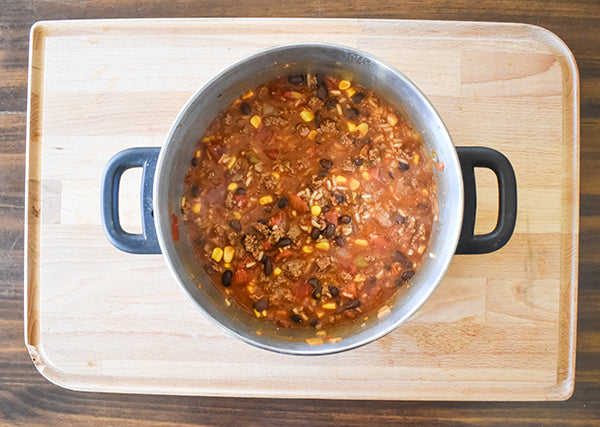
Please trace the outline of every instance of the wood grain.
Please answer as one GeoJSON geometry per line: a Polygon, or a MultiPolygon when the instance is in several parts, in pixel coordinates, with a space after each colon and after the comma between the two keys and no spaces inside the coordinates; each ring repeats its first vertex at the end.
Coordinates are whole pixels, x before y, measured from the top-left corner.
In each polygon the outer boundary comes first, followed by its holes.
{"type": "MultiPolygon", "coordinates": [[[[320,2],[309,6],[299,2],[265,0],[241,4],[225,0],[218,2],[201,2],[182,0],[166,3],[143,1],[120,0],[100,3],[87,1],[77,2],[6,0],[0,15],[0,129],[1,152],[22,158],[22,163],[3,175],[0,191],[3,206],[9,206],[1,215],[0,249],[2,253],[0,275],[0,422],[9,425],[160,425],[177,424],[230,425],[244,423],[255,425],[270,423],[292,425],[369,425],[377,423],[411,425],[419,423],[451,425],[509,425],[516,424],[557,425],[597,425],[600,418],[600,328],[600,290],[597,285],[600,272],[600,185],[600,78],[600,37],[597,2],[585,0],[573,1],[534,1],[525,3],[509,0],[500,5],[494,1],[428,2],[426,7],[419,1],[390,2],[368,1],[320,2]],[[527,22],[550,29],[565,41],[576,57],[581,79],[581,181],[579,296],[576,385],[573,397],[567,402],[488,403],[482,402],[397,402],[218,398],[82,393],[61,389],[45,381],[34,368],[23,344],[23,290],[22,286],[25,124],[28,36],[29,27],[37,20],[47,19],[161,17],[234,16],[369,17],[374,18],[464,20],[527,22]]],[[[6,157],[1,157],[0,170],[6,170],[6,157]]]]}
{"type": "MultiPolygon", "coordinates": [[[[378,399],[547,400],[569,398],[574,380],[578,178],[578,88],[574,63],[561,41],[541,28],[521,25],[366,20],[204,19],[171,21],[167,20],[78,21],[41,23],[33,29],[30,103],[29,172],[27,286],[27,345],[39,371],[54,383],[80,390],[233,396],[378,399]],[[257,350],[223,334],[195,311],[174,283],[161,256],[126,255],[112,248],[100,229],[99,180],[108,158],[122,149],[139,145],[161,145],[170,123],[187,98],[210,77],[233,62],[262,48],[288,42],[324,39],[370,51],[400,69],[416,82],[439,110],[457,145],[485,145],[498,149],[511,159],[519,181],[519,213],[514,237],[504,249],[491,255],[456,257],[439,289],[412,321],[371,345],[338,355],[302,359],[257,350]],[[531,167],[542,159],[547,169],[531,167]],[[189,360],[189,354],[201,354],[202,358],[189,360]]],[[[483,180],[478,184],[480,226],[492,228],[496,220],[497,196],[495,180],[483,180]]],[[[122,196],[124,216],[130,219],[138,215],[139,197],[122,196]]],[[[135,195],[138,184],[132,176],[122,190],[135,195]]]]}

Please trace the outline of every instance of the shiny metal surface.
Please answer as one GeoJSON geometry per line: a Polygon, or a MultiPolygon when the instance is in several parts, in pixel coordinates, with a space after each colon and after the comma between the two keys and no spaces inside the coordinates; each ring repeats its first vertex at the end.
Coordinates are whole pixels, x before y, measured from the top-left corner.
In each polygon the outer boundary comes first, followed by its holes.
{"type": "Polygon", "coordinates": [[[463,183],[457,154],[449,134],[440,117],[425,96],[399,71],[366,53],[345,47],[326,44],[312,43],[280,46],[257,53],[229,67],[196,92],[183,108],[172,126],[158,160],[154,186],[154,212],[161,249],[174,276],[194,305],[213,322],[229,333],[257,347],[283,353],[303,355],[315,355],[339,352],[366,344],[391,332],[416,312],[434,291],[445,274],[455,251],[462,223],[463,205],[463,183]],[[307,72],[327,74],[351,80],[372,90],[404,114],[422,134],[425,144],[444,164],[444,171],[435,170],[439,213],[423,263],[409,286],[404,288],[397,294],[390,314],[378,320],[374,314],[365,322],[327,329],[327,336],[343,337],[341,341],[314,346],[308,345],[304,339],[314,337],[314,330],[303,331],[282,329],[251,316],[234,306],[227,306],[221,293],[209,283],[207,275],[195,260],[187,234],[181,229],[179,242],[173,242],[171,235],[170,214],[175,214],[184,227],[179,207],[183,188],[183,179],[196,142],[217,113],[243,92],[283,75],[298,72],[307,72]],[[196,281],[204,285],[199,290],[196,281]]]}

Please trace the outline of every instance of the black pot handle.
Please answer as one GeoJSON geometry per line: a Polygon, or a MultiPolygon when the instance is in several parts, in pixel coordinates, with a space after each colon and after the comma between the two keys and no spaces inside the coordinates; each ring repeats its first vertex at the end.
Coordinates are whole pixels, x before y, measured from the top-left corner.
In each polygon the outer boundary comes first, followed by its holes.
{"type": "Polygon", "coordinates": [[[516,178],[512,165],[502,153],[487,147],[456,147],[462,170],[464,189],[464,210],[462,227],[456,254],[482,254],[496,251],[506,244],[512,235],[515,227],[517,212],[517,197],[516,178]],[[498,183],[499,207],[497,224],[492,232],[481,235],[475,235],[474,231],[477,206],[476,193],[476,187],[474,167],[481,167],[490,169],[495,173],[498,183]]]}

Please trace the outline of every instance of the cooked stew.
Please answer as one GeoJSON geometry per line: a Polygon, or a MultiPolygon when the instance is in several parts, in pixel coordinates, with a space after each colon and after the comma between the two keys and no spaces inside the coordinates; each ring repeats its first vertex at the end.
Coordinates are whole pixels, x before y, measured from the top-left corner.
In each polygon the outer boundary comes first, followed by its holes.
{"type": "Polygon", "coordinates": [[[186,173],[181,204],[185,226],[199,263],[206,269],[214,285],[221,289],[228,303],[235,303],[256,317],[267,319],[284,328],[299,327],[321,328],[372,315],[382,316],[389,312],[388,302],[400,287],[408,286],[425,253],[437,210],[431,157],[426,153],[420,136],[401,115],[370,90],[346,80],[310,74],[293,74],[255,88],[242,95],[217,115],[197,144],[186,173]]]}

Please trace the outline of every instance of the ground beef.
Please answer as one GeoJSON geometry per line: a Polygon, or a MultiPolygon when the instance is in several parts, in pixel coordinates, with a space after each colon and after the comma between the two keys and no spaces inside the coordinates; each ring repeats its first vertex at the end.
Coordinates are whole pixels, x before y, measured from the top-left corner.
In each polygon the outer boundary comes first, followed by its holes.
{"type": "Polygon", "coordinates": [[[312,97],[309,101],[308,103],[308,107],[313,111],[316,111],[322,109],[324,104],[323,103],[323,102],[316,97],[312,97]]]}
{"type": "Polygon", "coordinates": [[[231,113],[227,112],[228,113],[224,114],[221,120],[221,123],[226,126],[230,126],[232,122],[232,117],[231,113]]]}
{"type": "Polygon", "coordinates": [[[347,133],[340,138],[340,142],[342,146],[347,147],[351,147],[354,145],[354,141],[348,135],[347,133]]]}
{"type": "Polygon", "coordinates": [[[296,280],[301,276],[304,271],[306,266],[304,261],[300,260],[290,260],[283,265],[283,271],[285,275],[294,280],[296,280]]]}
{"type": "Polygon", "coordinates": [[[282,238],[286,235],[285,231],[281,228],[277,228],[273,229],[270,234],[268,239],[271,244],[274,245],[282,238]]]}
{"type": "Polygon", "coordinates": [[[300,236],[302,235],[302,231],[298,225],[294,223],[290,227],[287,233],[287,236],[291,238],[293,241],[297,241],[300,236]]]}
{"type": "Polygon", "coordinates": [[[288,120],[280,116],[275,115],[271,115],[266,117],[263,119],[263,124],[270,127],[283,127],[288,124],[288,120]]]}
{"type": "Polygon", "coordinates": [[[270,174],[266,174],[261,177],[261,182],[262,186],[266,192],[270,192],[274,190],[277,184],[277,180],[270,174]]]}
{"type": "Polygon", "coordinates": [[[256,235],[252,234],[243,235],[242,242],[245,250],[252,254],[255,259],[257,259],[262,251],[261,248],[261,244],[258,239],[256,235]]]}
{"type": "Polygon", "coordinates": [[[265,238],[268,238],[271,233],[271,229],[265,224],[259,222],[255,222],[252,226],[257,232],[265,238]]]}
{"type": "Polygon", "coordinates": [[[228,191],[225,198],[225,206],[229,209],[233,209],[235,206],[234,196],[232,192],[228,191]]]}
{"type": "Polygon", "coordinates": [[[356,166],[355,164],[352,160],[348,159],[346,159],[342,165],[342,170],[346,172],[353,172],[356,170],[356,166]]]}
{"type": "Polygon", "coordinates": [[[310,128],[304,124],[300,124],[296,126],[296,131],[302,138],[307,137],[310,132],[310,128]]]}
{"type": "Polygon", "coordinates": [[[335,121],[331,119],[327,118],[322,120],[320,125],[319,128],[323,134],[329,134],[335,132],[337,129],[337,125],[335,121]]]}
{"type": "Polygon", "coordinates": [[[319,256],[315,261],[316,264],[319,272],[323,272],[326,271],[333,262],[333,260],[331,256],[319,256]]]}
{"type": "Polygon", "coordinates": [[[387,228],[392,226],[393,224],[390,215],[387,211],[381,210],[377,211],[375,215],[377,220],[382,226],[387,228]]]}

